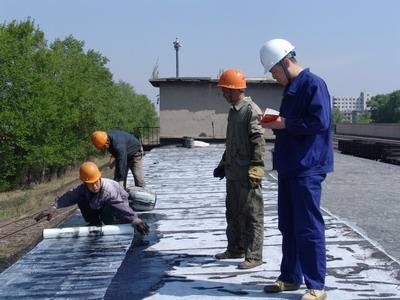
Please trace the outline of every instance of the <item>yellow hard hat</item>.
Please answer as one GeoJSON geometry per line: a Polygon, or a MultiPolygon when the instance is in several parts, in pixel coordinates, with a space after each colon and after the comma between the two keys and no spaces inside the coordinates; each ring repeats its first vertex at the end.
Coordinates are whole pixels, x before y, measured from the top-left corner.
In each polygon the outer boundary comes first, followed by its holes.
{"type": "Polygon", "coordinates": [[[80,174],[80,180],[85,183],[93,183],[97,181],[101,177],[101,173],[96,164],[92,162],[88,161],[81,164],[79,172],[80,174]]]}
{"type": "Polygon", "coordinates": [[[97,149],[102,150],[103,150],[105,145],[106,145],[108,138],[108,136],[106,132],[104,131],[96,131],[92,133],[91,138],[92,143],[94,144],[97,149]]]}

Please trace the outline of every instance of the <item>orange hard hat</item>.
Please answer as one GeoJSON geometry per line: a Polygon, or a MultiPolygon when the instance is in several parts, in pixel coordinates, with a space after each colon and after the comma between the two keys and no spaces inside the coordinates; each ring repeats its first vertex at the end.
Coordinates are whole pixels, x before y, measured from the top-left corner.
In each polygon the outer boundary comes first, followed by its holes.
{"type": "Polygon", "coordinates": [[[228,70],[223,72],[219,79],[218,86],[219,87],[223,87],[231,89],[245,89],[246,87],[246,81],[244,75],[240,70],[236,69],[230,69],[228,70]]]}
{"type": "Polygon", "coordinates": [[[93,183],[97,181],[101,177],[101,173],[96,164],[88,161],[81,164],[79,172],[80,174],[80,180],[85,183],[93,183]]]}
{"type": "Polygon", "coordinates": [[[96,131],[92,133],[91,138],[92,143],[94,144],[97,149],[102,150],[107,142],[108,138],[107,133],[103,131],[96,131]]]}

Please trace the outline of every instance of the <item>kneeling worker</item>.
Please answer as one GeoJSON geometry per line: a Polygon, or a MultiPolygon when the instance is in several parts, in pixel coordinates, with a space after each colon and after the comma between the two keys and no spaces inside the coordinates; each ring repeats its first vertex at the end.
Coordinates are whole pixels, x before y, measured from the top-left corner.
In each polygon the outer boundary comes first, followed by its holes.
{"type": "Polygon", "coordinates": [[[97,149],[102,150],[107,150],[115,159],[115,167],[114,180],[118,182],[121,186],[126,187],[126,179],[128,172],[128,167],[134,176],[135,186],[144,187],[145,184],[144,179],[143,165],[142,161],[143,155],[143,148],[139,140],[133,135],[123,131],[117,130],[111,130],[109,131],[96,131],[92,133],[91,140],[97,149]]]}
{"type": "Polygon", "coordinates": [[[56,209],[70,206],[77,204],[86,222],[91,226],[101,226],[103,223],[107,225],[112,224],[131,223],[141,235],[149,233],[149,226],[135,214],[129,205],[128,198],[128,193],[116,182],[110,179],[105,178],[101,178],[101,173],[96,164],[92,162],[85,162],[80,167],[80,178],[83,183],[71,190],[56,199],[54,204],[49,208],[41,212],[35,218],[36,222],[46,217],[49,221],[55,213],[56,209]]]}

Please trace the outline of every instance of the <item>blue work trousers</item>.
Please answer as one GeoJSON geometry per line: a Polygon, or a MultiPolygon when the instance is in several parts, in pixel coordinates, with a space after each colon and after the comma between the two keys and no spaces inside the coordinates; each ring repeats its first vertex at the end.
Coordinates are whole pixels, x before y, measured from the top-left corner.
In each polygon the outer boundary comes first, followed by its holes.
{"type": "Polygon", "coordinates": [[[303,283],[303,278],[308,289],[324,289],[325,282],[326,266],[325,229],[324,221],[320,209],[321,189],[321,185],[327,174],[319,174],[310,176],[290,178],[279,178],[278,183],[278,205],[279,229],[283,236],[282,245],[282,256],[280,280],[299,285],[303,283]]]}

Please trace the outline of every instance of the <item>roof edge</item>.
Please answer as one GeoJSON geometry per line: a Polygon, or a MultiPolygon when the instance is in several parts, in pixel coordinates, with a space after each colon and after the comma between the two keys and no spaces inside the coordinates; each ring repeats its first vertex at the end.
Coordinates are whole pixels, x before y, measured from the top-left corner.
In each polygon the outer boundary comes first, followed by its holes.
{"type": "MultiPolygon", "coordinates": [[[[160,87],[160,84],[176,83],[178,82],[182,83],[186,82],[189,83],[198,83],[202,82],[217,83],[218,79],[217,78],[205,77],[167,77],[165,78],[149,79],[149,82],[155,87],[160,87]]],[[[271,79],[267,79],[259,77],[249,77],[245,79],[248,84],[256,83],[263,84],[278,84],[275,80],[271,79]]]]}

